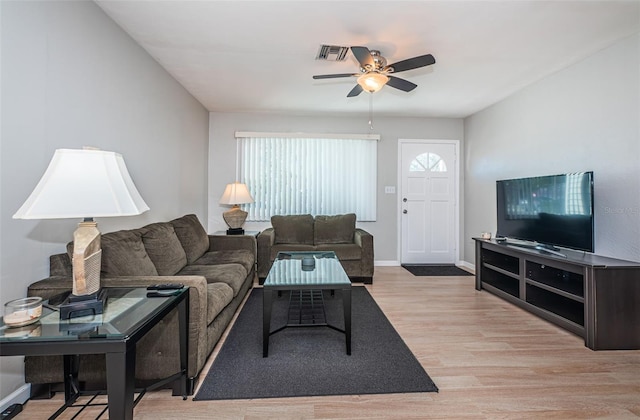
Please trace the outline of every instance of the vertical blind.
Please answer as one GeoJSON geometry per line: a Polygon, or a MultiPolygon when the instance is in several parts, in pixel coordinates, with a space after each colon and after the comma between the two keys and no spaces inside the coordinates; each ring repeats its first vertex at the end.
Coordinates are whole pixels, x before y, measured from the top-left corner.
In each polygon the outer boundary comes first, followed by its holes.
{"type": "Polygon", "coordinates": [[[272,215],[297,214],[327,215],[355,213],[358,221],[376,221],[377,136],[367,135],[336,136],[332,135],[290,135],[237,132],[236,137],[239,142],[241,169],[241,181],[247,185],[254,199],[254,203],[242,206],[251,221],[269,221],[272,215]]]}

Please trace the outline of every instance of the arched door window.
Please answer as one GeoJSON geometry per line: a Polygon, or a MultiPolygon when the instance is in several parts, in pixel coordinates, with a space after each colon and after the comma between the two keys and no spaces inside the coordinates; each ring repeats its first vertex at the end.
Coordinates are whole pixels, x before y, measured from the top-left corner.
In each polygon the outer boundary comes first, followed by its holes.
{"type": "Polygon", "coordinates": [[[442,158],[437,154],[432,153],[423,153],[415,158],[410,165],[409,172],[422,172],[426,171],[435,172],[447,172],[446,164],[442,158]]]}

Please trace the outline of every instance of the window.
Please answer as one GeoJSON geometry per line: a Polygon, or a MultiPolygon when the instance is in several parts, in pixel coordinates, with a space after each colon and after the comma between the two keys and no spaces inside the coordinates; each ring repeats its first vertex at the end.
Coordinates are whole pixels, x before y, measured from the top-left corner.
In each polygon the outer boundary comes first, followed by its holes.
{"type": "Polygon", "coordinates": [[[422,172],[427,171],[434,172],[447,172],[446,164],[442,158],[438,155],[434,153],[423,153],[416,157],[411,163],[409,168],[410,172],[422,172]]]}
{"type": "Polygon", "coordinates": [[[254,203],[242,206],[251,221],[268,221],[273,214],[300,214],[325,215],[355,213],[358,221],[375,221],[376,211],[377,136],[367,135],[294,135],[274,133],[250,133],[237,132],[241,157],[241,181],[246,183],[254,199],[254,203]]]}

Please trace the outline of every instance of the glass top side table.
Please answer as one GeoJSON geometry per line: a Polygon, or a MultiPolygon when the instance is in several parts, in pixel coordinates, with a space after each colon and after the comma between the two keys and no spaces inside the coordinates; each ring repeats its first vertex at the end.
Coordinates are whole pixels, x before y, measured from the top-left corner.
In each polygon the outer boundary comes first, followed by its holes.
{"type": "Polygon", "coordinates": [[[164,381],[180,379],[183,398],[187,393],[188,333],[187,329],[188,315],[188,288],[169,291],[163,297],[147,297],[147,290],[143,288],[104,288],[107,292],[106,308],[101,315],[73,318],[69,320],[61,320],[58,312],[46,302],[40,319],[33,324],[18,328],[9,328],[0,320],[0,356],[23,355],[64,355],[65,376],[65,404],[50,418],[55,418],[75,402],[77,398],[81,395],[77,381],[77,354],[106,354],[107,384],[109,418],[133,419],[133,408],[140,397],[134,402],[135,344],[140,339],[172,310],[178,307],[179,319],[180,371],[164,381]]]}

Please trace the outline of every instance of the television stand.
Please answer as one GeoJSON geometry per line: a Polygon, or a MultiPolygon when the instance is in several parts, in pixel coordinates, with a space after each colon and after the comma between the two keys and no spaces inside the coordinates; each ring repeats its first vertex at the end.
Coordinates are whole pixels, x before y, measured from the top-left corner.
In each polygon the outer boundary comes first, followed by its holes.
{"type": "Polygon", "coordinates": [[[593,350],[640,349],[640,263],[628,261],[568,250],[560,255],[531,246],[474,238],[475,242],[476,276],[475,286],[477,290],[485,290],[514,304],[583,338],[586,346],[593,350]]]}

